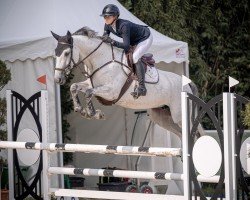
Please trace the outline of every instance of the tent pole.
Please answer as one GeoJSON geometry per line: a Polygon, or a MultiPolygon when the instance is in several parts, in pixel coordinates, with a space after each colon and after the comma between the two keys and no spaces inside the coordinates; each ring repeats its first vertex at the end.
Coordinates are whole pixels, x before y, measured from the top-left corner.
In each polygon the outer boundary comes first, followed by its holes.
{"type": "Polygon", "coordinates": [[[188,77],[189,77],[189,61],[184,61],[183,64],[183,71],[185,76],[188,77]]]}
{"type": "MultiPolygon", "coordinates": [[[[130,145],[128,142],[128,130],[127,125],[128,127],[127,122],[127,112],[126,108],[122,109],[124,110],[124,119],[125,125],[124,123],[125,128],[124,126],[125,136],[125,143],[126,145],[130,145]]],[[[129,169],[131,161],[131,160],[130,156],[126,156],[127,160],[127,169],[129,169]]]]}
{"type": "MultiPolygon", "coordinates": [[[[62,126],[61,109],[61,101],[60,90],[60,86],[57,84],[55,84],[55,100],[57,103],[56,109],[57,131],[57,140],[59,143],[63,143],[62,134],[62,126]]],[[[63,167],[63,154],[61,151],[58,155],[58,164],[63,167]]],[[[59,186],[62,188],[64,188],[64,177],[63,175],[59,175],[59,186]]],[[[55,65],[55,59],[53,59],[54,67],[55,65]]]]}

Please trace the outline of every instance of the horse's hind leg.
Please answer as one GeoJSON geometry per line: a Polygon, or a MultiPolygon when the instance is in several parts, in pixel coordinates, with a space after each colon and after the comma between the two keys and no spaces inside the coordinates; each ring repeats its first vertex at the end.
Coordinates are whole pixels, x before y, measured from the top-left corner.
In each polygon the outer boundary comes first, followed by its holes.
{"type": "Polygon", "coordinates": [[[86,111],[88,115],[91,119],[105,119],[104,114],[101,110],[98,109],[96,110],[93,105],[92,98],[94,96],[93,92],[93,88],[91,89],[92,88],[88,89],[87,89],[85,93],[86,102],[87,104],[86,111]]]}
{"type": "Polygon", "coordinates": [[[163,128],[169,131],[175,133],[181,140],[181,127],[173,121],[173,119],[169,110],[170,109],[160,108],[153,108],[148,110],[148,113],[151,120],[163,128]]]}

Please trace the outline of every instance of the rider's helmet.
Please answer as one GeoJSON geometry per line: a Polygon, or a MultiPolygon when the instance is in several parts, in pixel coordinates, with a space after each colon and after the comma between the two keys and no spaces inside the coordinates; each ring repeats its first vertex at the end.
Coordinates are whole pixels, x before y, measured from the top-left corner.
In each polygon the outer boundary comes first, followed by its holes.
{"type": "Polygon", "coordinates": [[[108,16],[115,16],[119,17],[120,13],[119,9],[116,5],[112,4],[109,4],[105,6],[103,10],[101,15],[99,15],[103,17],[108,16]]]}

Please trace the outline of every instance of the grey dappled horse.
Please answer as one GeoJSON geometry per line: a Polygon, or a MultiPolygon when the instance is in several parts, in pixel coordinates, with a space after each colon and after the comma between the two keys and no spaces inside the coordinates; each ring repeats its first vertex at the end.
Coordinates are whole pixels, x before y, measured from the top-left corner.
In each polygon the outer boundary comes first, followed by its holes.
{"type": "MultiPolygon", "coordinates": [[[[127,59],[123,54],[123,50],[113,47],[106,43],[102,42],[101,38],[97,36],[96,32],[85,26],[72,35],[69,31],[66,36],[60,36],[52,32],[52,34],[58,42],[57,46],[55,50],[56,58],[55,74],[54,78],[56,83],[65,84],[66,76],[72,68],[82,65],[81,69],[83,74],[87,77],[87,80],[77,83],[73,83],[70,89],[72,96],[75,111],[81,113],[82,116],[89,119],[101,119],[105,116],[101,111],[95,109],[91,100],[93,96],[98,98],[126,108],[137,109],[147,109],[150,119],[157,124],[181,137],[181,99],[182,83],[181,76],[167,71],[158,70],[159,79],[157,83],[151,84],[146,84],[147,90],[147,95],[134,99],[130,94],[134,89],[137,84],[137,80],[132,80],[126,91],[121,95],[121,91],[131,71],[127,67],[127,59]],[[87,107],[83,108],[78,97],[78,92],[84,93],[86,98],[87,107]]],[[[196,89],[195,85],[188,85],[183,89],[190,93],[195,93],[196,89]]]]}

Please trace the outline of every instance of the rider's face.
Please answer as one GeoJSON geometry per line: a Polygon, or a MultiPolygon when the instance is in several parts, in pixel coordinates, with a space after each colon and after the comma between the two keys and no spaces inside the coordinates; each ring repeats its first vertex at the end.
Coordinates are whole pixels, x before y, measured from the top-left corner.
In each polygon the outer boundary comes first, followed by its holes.
{"type": "Polygon", "coordinates": [[[104,16],[105,23],[108,25],[111,25],[112,21],[113,23],[116,18],[116,16],[104,16]]]}

